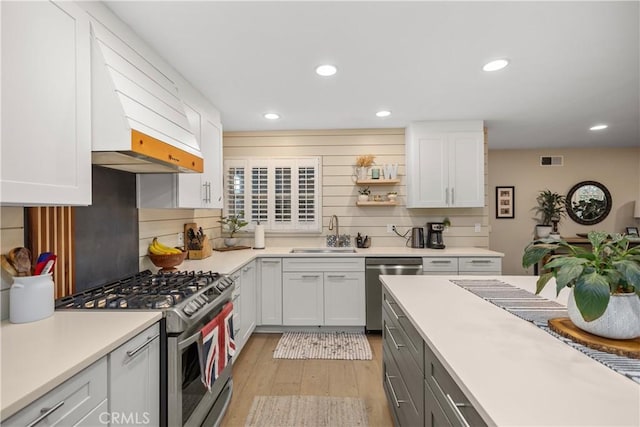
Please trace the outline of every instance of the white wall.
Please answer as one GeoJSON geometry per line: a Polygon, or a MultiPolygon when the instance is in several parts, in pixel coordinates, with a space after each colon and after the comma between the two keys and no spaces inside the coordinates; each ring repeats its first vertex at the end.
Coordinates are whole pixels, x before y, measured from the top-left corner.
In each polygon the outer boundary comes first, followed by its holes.
{"type": "Polygon", "coordinates": [[[503,150],[489,150],[489,211],[491,248],[504,253],[503,274],[532,274],[532,269],[526,270],[521,267],[521,256],[526,245],[534,238],[536,222],[533,209],[537,205],[536,197],[539,192],[546,189],[565,195],[578,182],[592,180],[602,183],[609,189],[613,200],[612,210],[604,222],[591,226],[586,226],[573,222],[568,216],[559,223],[560,234],[565,237],[576,237],[576,233],[585,233],[591,230],[601,230],[609,232],[624,232],[626,226],[637,226],[638,222],[633,217],[634,201],[640,196],[640,148],[591,148],[585,149],[503,150]],[[495,219],[495,186],[515,186],[515,219],[495,219]],[[564,156],[564,166],[540,166],[539,162],[542,155],[564,156]]]}
{"type": "MultiPolygon", "coordinates": [[[[322,199],[323,233],[303,235],[267,233],[266,244],[272,246],[284,246],[325,245],[325,235],[332,233],[328,229],[329,218],[334,214],[338,216],[341,233],[351,234],[353,242],[357,233],[370,236],[375,247],[405,246],[405,240],[387,232],[386,224],[395,224],[403,233],[414,226],[424,226],[427,221],[438,222],[449,216],[452,226],[445,236],[445,244],[449,246],[462,246],[489,247],[488,218],[488,208],[444,209],[406,209],[405,144],[404,129],[359,129],[351,130],[286,131],[260,132],[225,132],[224,137],[224,157],[262,157],[321,156],[322,174],[322,199]],[[376,166],[388,163],[398,163],[401,183],[395,186],[371,186],[372,194],[384,194],[392,190],[398,192],[398,206],[355,206],[359,188],[353,178],[356,157],[366,154],[374,154],[376,166]],[[476,233],[473,226],[477,223],[481,225],[481,231],[476,233]]],[[[248,236],[245,244],[250,244],[252,239],[248,236]]]]}

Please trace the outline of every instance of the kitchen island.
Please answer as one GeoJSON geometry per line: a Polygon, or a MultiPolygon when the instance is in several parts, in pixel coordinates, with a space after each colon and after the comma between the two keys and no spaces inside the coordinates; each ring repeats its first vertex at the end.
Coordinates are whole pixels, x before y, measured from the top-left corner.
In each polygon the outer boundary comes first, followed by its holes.
{"type": "MultiPolygon", "coordinates": [[[[531,323],[521,319],[450,282],[453,277],[439,276],[381,276],[385,292],[389,293],[439,361],[487,425],[508,426],[640,426],[640,385],[572,348],[531,323]]],[[[529,291],[535,291],[536,276],[482,276],[475,279],[496,279],[529,291]]],[[[551,282],[543,292],[544,297],[566,304],[567,294],[566,289],[555,299],[555,285],[551,282]]],[[[424,369],[425,376],[429,376],[429,369],[424,369]]],[[[464,279],[474,279],[466,275],[464,279]]]]}

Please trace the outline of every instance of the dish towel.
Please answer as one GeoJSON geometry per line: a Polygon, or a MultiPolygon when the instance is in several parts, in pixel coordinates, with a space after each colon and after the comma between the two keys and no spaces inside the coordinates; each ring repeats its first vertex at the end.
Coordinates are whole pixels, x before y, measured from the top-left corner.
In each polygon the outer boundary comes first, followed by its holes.
{"type": "Polygon", "coordinates": [[[232,358],[235,353],[235,344],[233,330],[233,304],[230,302],[224,306],[222,310],[218,315],[202,328],[201,333],[201,338],[198,343],[200,348],[199,357],[201,377],[201,381],[210,392],[213,384],[232,358]]]}

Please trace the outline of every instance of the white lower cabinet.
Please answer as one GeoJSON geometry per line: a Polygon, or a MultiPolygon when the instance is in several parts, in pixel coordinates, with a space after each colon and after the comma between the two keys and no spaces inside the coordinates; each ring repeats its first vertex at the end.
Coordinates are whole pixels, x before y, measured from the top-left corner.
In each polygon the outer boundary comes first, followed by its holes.
{"type": "Polygon", "coordinates": [[[18,412],[1,424],[5,426],[11,426],[20,427],[40,425],[74,425],[86,419],[85,425],[89,425],[89,416],[97,408],[107,401],[108,379],[107,356],[99,360],[18,412]]]}
{"type": "Polygon", "coordinates": [[[313,273],[283,273],[283,325],[294,326],[323,325],[324,321],[323,306],[324,306],[323,285],[323,273],[319,272],[313,273]]]}
{"type": "Polygon", "coordinates": [[[365,303],[365,281],[363,272],[328,273],[324,272],[324,324],[328,326],[361,326],[366,324],[365,303]]]}
{"type": "Polygon", "coordinates": [[[365,309],[364,260],[360,258],[317,258],[290,258],[284,260],[282,297],[283,325],[288,326],[365,326],[365,309]]]}
{"type": "Polygon", "coordinates": [[[502,271],[501,264],[502,258],[494,256],[475,256],[471,257],[423,257],[423,275],[501,275],[502,271]]]}
{"type": "Polygon", "coordinates": [[[109,402],[111,423],[115,425],[159,425],[160,377],[160,348],[159,325],[155,324],[109,354],[109,402]]]}
{"type": "Polygon", "coordinates": [[[258,297],[260,302],[258,320],[260,325],[282,325],[283,321],[282,310],[283,310],[282,299],[282,258],[261,258],[258,265],[259,269],[260,285],[258,289],[258,297]]]}
{"type": "Polygon", "coordinates": [[[231,276],[235,283],[235,288],[233,294],[234,314],[233,319],[234,337],[236,345],[236,355],[234,359],[238,356],[243,347],[255,329],[256,325],[257,309],[257,304],[256,261],[251,261],[231,274],[231,276]]]}

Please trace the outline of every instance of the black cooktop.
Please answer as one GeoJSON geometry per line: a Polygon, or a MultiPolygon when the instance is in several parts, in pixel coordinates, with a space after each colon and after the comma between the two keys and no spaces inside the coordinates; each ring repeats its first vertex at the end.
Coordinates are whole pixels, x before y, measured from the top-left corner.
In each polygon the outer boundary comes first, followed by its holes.
{"type": "Polygon", "coordinates": [[[213,272],[206,272],[184,271],[156,273],[147,270],[105,285],[99,286],[56,300],[55,309],[164,309],[169,308],[187,299],[192,295],[205,287],[217,282],[219,283],[220,289],[213,288],[210,292],[220,294],[224,289],[225,284],[220,281],[221,274],[213,272]]]}

